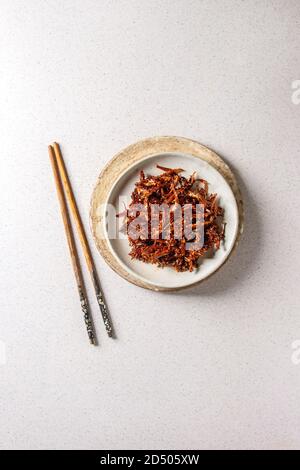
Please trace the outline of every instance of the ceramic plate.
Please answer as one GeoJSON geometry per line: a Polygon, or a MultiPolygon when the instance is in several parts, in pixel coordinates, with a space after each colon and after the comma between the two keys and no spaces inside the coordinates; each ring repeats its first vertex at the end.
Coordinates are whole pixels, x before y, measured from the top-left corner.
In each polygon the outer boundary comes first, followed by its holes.
{"type": "Polygon", "coordinates": [[[175,137],[157,137],[141,141],[128,147],[111,160],[102,172],[93,193],[91,204],[91,227],[95,240],[100,252],[111,267],[120,275],[136,285],[154,290],[177,290],[197,283],[205,279],[221,267],[229,256],[233,249],[242,230],[243,209],[239,191],[233,173],[219,156],[199,143],[187,139],[175,137]],[[120,238],[112,229],[116,220],[115,214],[123,211],[125,206],[130,202],[130,197],[141,170],[148,174],[158,174],[162,172],[156,168],[157,164],[168,167],[179,168],[186,170],[181,174],[187,177],[196,172],[197,176],[208,181],[210,193],[217,193],[219,197],[219,203],[225,210],[224,220],[226,224],[225,241],[212,257],[205,258],[201,261],[198,269],[192,272],[179,273],[168,267],[160,268],[154,265],[131,259],[129,255],[130,248],[126,235],[120,238]],[[111,211],[112,205],[116,210],[111,211]]]}
{"type": "Polygon", "coordinates": [[[121,175],[113,185],[110,191],[104,208],[105,216],[103,220],[103,229],[111,251],[119,264],[133,276],[154,286],[172,288],[181,288],[199,282],[211,274],[220,267],[228,256],[234,246],[238,231],[239,220],[237,204],[233,192],[224,178],[213,166],[190,155],[177,153],[162,153],[146,157],[130,167],[121,175]],[[124,207],[128,207],[135,182],[139,180],[139,173],[142,169],[146,174],[158,175],[162,172],[156,168],[157,164],[167,167],[181,168],[185,170],[182,175],[188,177],[195,171],[199,177],[209,181],[209,192],[219,194],[219,204],[225,209],[226,237],[219,250],[216,251],[213,257],[204,259],[196,271],[180,273],[171,268],[166,267],[162,268],[133,259],[128,255],[130,248],[127,237],[122,238],[116,226],[116,213],[124,212],[124,207]],[[108,205],[116,210],[108,210],[108,205]]]}

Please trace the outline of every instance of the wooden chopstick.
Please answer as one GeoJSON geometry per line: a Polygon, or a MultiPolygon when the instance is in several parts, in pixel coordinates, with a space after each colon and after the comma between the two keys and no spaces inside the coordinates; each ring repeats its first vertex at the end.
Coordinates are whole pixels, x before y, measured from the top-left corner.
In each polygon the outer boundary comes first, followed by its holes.
{"type": "Polygon", "coordinates": [[[59,144],[55,142],[53,145],[56,159],[62,183],[77,229],[78,234],[86,261],[88,269],[90,273],[92,281],[95,291],[98,304],[99,305],[106,331],[109,337],[113,337],[113,330],[110,318],[101,287],[93,259],[79,211],[67,172],[59,144]]]}
{"type": "Polygon", "coordinates": [[[84,283],[79,259],[69,215],[65,197],[54,151],[53,146],[48,146],[49,155],[53,171],[61,211],[68,244],[77,285],[79,294],[82,311],[84,315],[84,319],[89,339],[91,344],[96,345],[96,338],[90,312],[84,283]]]}

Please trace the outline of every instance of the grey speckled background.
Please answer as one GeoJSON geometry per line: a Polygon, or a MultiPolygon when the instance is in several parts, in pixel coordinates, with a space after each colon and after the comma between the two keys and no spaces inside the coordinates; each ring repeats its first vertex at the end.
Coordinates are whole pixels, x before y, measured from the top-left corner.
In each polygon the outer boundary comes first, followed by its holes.
{"type": "Polygon", "coordinates": [[[0,246],[1,250],[0,293],[0,448],[165,448],[169,449],[300,448],[300,354],[291,347],[300,347],[300,295],[299,180],[300,92],[293,95],[292,83],[300,78],[300,4],[298,0],[196,1],[189,0],[141,1],[52,0],[0,1],[0,146],[0,246]],[[130,285],[113,273],[93,250],[118,335],[114,343],[106,337],[92,292],[90,296],[101,346],[95,350],[89,346],[82,321],[47,154],[47,144],[55,139],[61,142],[86,225],[91,191],[100,170],[113,154],[132,142],[152,135],[180,135],[196,139],[220,153],[236,171],[243,191],[247,210],[245,236],[233,259],[216,275],[198,288],[175,295],[151,293],[130,285]]]}

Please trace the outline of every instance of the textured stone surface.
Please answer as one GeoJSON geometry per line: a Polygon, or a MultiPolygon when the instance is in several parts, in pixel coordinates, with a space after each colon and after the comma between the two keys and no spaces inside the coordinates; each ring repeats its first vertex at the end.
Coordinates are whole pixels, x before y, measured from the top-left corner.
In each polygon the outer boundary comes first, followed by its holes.
{"type": "Polygon", "coordinates": [[[1,249],[0,298],[0,448],[296,448],[300,448],[300,367],[296,341],[300,339],[300,224],[299,185],[300,163],[300,105],[291,84],[300,79],[300,23],[299,0],[124,0],[0,0],[0,151],[0,245],[1,249]],[[237,251],[220,271],[195,288],[177,293],[157,293],[131,285],[113,272],[100,257],[88,229],[90,198],[97,176],[114,154],[133,142],[155,135],[180,135],[199,141],[224,158],[236,174],[245,204],[245,228],[237,251]],[[88,275],[86,281],[100,347],[90,347],[82,318],[46,147],[55,139],[60,142],[87,231],[118,339],[108,339],[88,275]]]}

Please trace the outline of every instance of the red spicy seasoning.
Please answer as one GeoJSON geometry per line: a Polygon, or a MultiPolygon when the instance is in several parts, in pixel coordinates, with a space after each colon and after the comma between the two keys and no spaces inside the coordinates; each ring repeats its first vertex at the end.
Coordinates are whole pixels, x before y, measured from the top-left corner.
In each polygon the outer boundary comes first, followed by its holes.
{"type": "Polygon", "coordinates": [[[208,184],[205,180],[196,178],[195,172],[188,179],[181,175],[184,170],[176,168],[167,168],[157,165],[162,172],[159,176],[150,175],[145,176],[144,172],[140,171],[140,180],[135,184],[135,188],[131,195],[131,202],[127,210],[121,215],[125,215],[127,234],[131,250],[129,254],[131,258],[163,267],[167,266],[181,272],[186,271],[192,271],[199,267],[199,261],[206,255],[211,255],[220,248],[220,244],[224,237],[225,225],[223,221],[224,210],[218,205],[217,194],[208,194],[208,184]]]}

